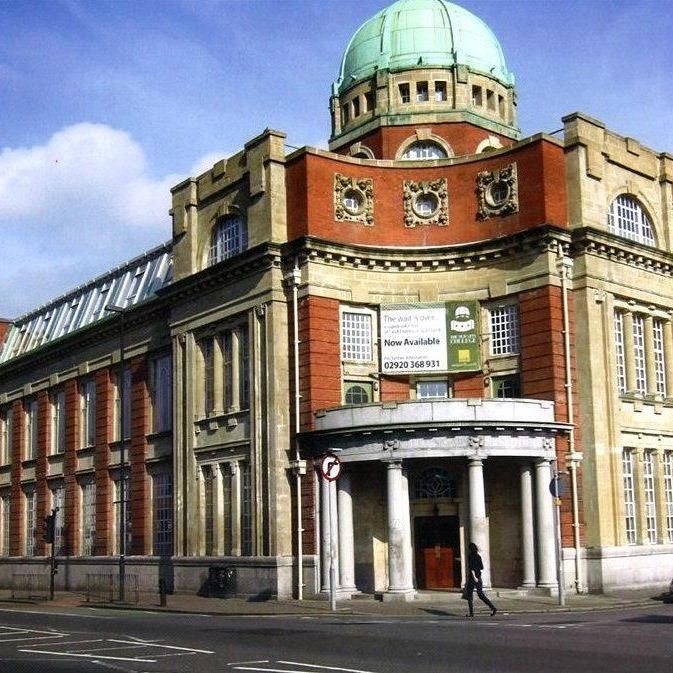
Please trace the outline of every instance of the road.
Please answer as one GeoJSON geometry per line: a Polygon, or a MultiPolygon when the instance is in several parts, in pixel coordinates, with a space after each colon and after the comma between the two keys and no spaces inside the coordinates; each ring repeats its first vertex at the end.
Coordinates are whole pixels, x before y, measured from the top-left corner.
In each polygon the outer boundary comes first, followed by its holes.
{"type": "Polygon", "coordinates": [[[346,615],[294,617],[280,616],[210,616],[83,608],[50,608],[1,604],[0,609],[0,672],[5,673],[104,673],[109,670],[124,673],[236,673],[241,672],[308,673],[568,673],[626,672],[669,673],[673,670],[673,605],[654,604],[647,608],[614,611],[484,616],[471,621],[428,608],[426,617],[399,618],[346,615]]]}

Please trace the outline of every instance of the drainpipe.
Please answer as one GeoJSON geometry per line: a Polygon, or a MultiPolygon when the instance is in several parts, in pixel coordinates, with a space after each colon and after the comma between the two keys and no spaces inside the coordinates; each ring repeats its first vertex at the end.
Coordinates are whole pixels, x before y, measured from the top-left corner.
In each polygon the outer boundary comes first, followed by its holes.
{"type": "Polygon", "coordinates": [[[298,435],[300,431],[300,402],[299,379],[299,347],[298,324],[298,288],[300,280],[300,273],[296,257],[291,277],[292,283],[293,329],[294,382],[295,393],[294,400],[295,460],[294,464],[296,491],[296,518],[297,540],[297,600],[303,600],[303,536],[301,502],[301,476],[305,471],[305,466],[302,470],[302,462],[300,456],[298,435]]]}
{"type": "Polygon", "coordinates": [[[567,411],[567,421],[570,426],[569,435],[569,446],[568,463],[571,481],[573,539],[575,551],[575,589],[578,594],[583,592],[581,581],[580,552],[580,533],[577,478],[577,466],[582,457],[575,449],[575,433],[571,368],[570,338],[567,281],[573,265],[573,260],[565,256],[560,245],[557,250],[558,256],[558,268],[561,280],[563,323],[566,397],[567,411]]]}

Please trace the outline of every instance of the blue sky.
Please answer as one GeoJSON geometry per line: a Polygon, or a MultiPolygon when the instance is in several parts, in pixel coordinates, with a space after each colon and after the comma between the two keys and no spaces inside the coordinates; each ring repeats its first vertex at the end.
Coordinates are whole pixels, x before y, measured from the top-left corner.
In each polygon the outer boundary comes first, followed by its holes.
{"type": "MultiPolygon", "coordinates": [[[[238,149],[267,126],[287,132],[289,144],[326,146],[329,129],[328,96],[346,44],[359,25],[388,3],[384,0],[0,0],[0,227],[3,233],[0,254],[0,317],[16,317],[120,263],[170,238],[170,186],[238,149]]],[[[560,129],[563,115],[579,110],[601,120],[616,132],[634,137],[655,150],[673,152],[673,10],[669,2],[649,0],[464,0],[461,4],[487,22],[501,42],[509,69],[515,73],[519,97],[519,120],[523,136],[560,129]]]]}

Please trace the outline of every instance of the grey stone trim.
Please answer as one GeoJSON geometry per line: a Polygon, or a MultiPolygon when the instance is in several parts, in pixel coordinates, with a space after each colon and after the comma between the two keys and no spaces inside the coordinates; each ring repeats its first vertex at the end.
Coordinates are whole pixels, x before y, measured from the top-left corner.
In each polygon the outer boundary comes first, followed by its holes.
{"type": "Polygon", "coordinates": [[[404,221],[406,227],[413,227],[421,225],[433,225],[446,226],[449,222],[448,199],[447,182],[446,178],[440,178],[436,180],[419,182],[406,180],[403,185],[404,221]],[[430,214],[424,214],[418,207],[418,199],[425,196],[435,200],[436,207],[430,214]]]}
{"type": "Polygon", "coordinates": [[[374,223],[374,206],[373,202],[374,190],[373,178],[352,178],[335,172],[334,179],[334,214],[337,221],[357,222],[372,227],[374,223]],[[345,199],[349,194],[353,195],[361,202],[356,210],[345,206],[345,199]]]}
{"type": "Polygon", "coordinates": [[[517,172],[516,162],[505,167],[491,171],[482,171],[478,173],[476,190],[478,206],[477,216],[481,219],[487,219],[491,217],[508,215],[519,211],[517,172]]]}

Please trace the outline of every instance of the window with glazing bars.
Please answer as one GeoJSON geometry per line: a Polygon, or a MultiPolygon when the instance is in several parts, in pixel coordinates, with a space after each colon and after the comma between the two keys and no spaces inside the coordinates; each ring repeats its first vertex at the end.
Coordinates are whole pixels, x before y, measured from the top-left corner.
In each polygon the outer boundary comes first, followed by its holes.
{"type": "Polygon", "coordinates": [[[654,359],[655,381],[656,393],[666,397],[665,363],[664,344],[664,323],[660,320],[653,320],[653,351],[654,359]]]}
{"type": "Polygon", "coordinates": [[[205,555],[210,556],[214,554],[215,501],[215,494],[214,490],[215,482],[215,478],[212,466],[204,466],[203,471],[204,495],[204,529],[205,555]]]}
{"type": "Polygon", "coordinates": [[[624,314],[617,310],[614,315],[615,349],[615,357],[617,386],[620,394],[624,394],[626,390],[625,348],[624,343],[624,314]]]}
{"type": "Polygon", "coordinates": [[[210,414],[214,407],[214,360],[214,345],[212,337],[207,337],[201,343],[201,350],[203,361],[203,377],[204,411],[205,415],[210,414]]]}
{"type": "Polygon", "coordinates": [[[250,388],[249,365],[249,339],[247,327],[245,324],[239,331],[239,345],[240,365],[239,369],[240,385],[240,405],[241,409],[247,409],[250,405],[250,388]]]}
{"type": "MultiPolygon", "coordinates": [[[[130,555],[131,551],[132,536],[131,515],[131,506],[132,502],[130,490],[131,485],[127,467],[124,476],[124,500],[125,542],[125,553],[130,555]]],[[[113,546],[118,554],[121,553],[120,544],[121,518],[121,505],[122,501],[121,494],[121,480],[118,478],[114,480],[114,507],[115,533],[113,546]]]]}
{"type": "Polygon", "coordinates": [[[37,457],[38,443],[38,403],[36,399],[26,401],[25,411],[26,415],[25,453],[24,456],[28,461],[37,457]]]}
{"type": "Polygon", "coordinates": [[[173,552],[173,489],[172,474],[168,472],[154,474],[152,479],[153,489],[153,554],[160,556],[170,556],[173,552]]]}
{"type": "Polygon", "coordinates": [[[0,497],[0,524],[1,528],[0,535],[0,555],[5,556],[9,556],[10,552],[10,495],[4,495],[0,497]]]}
{"type": "Polygon", "coordinates": [[[634,464],[634,451],[631,449],[624,449],[622,455],[622,466],[623,484],[624,506],[625,528],[627,544],[636,544],[636,534],[637,530],[636,523],[636,508],[634,486],[634,474],[633,470],[634,464]]]}
{"type": "Polygon", "coordinates": [[[61,389],[53,393],[51,399],[51,450],[52,454],[57,454],[65,452],[65,391],[61,389]]]}
{"type": "Polygon", "coordinates": [[[125,365],[124,372],[124,386],[123,395],[119,381],[119,372],[116,373],[114,381],[114,436],[116,441],[120,441],[122,434],[121,422],[122,422],[121,414],[122,398],[124,407],[124,416],[123,420],[124,424],[123,433],[125,440],[129,440],[131,436],[132,384],[132,373],[129,367],[125,365]]]}
{"type": "Polygon", "coordinates": [[[52,494],[52,506],[56,510],[54,533],[54,545],[53,547],[55,555],[65,555],[64,540],[64,518],[65,496],[65,491],[64,487],[60,486],[53,489],[52,494]]]}
{"type": "Polygon", "coordinates": [[[448,381],[417,381],[416,393],[417,399],[423,400],[436,399],[445,399],[449,397],[449,388],[448,381]]]}
{"type": "Polygon", "coordinates": [[[373,358],[372,339],[373,341],[372,328],[372,316],[368,313],[351,312],[343,311],[341,318],[341,335],[342,359],[354,361],[371,361],[373,358]]]}
{"type": "Polygon", "coordinates": [[[81,446],[95,446],[95,431],[96,411],[95,407],[96,397],[96,389],[95,380],[91,379],[83,383],[81,387],[81,446]]]}
{"type": "Polygon", "coordinates": [[[663,458],[664,492],[665,520],[666,532],[666,538],[669,543],[673,543],[673,451],[665,451],[663,458]]]}
{"type": "Polygon", "coordinates": [[[243,556],[249,556],[253,554],[253,510],[252,487],[252,480],[251,467],[249,462],[245,461],[240,463],[241,493],[241,552],[243,556]]]}
{"type": "Polygon", "coordinates": [[[36,511],[36,500],[34,491],[25,492],[26,521],[25,519],[25,550],[26,556],[33,556],[35,552],[35,533],[36,511]]]}
{"type": "Polygon", "coordinates": [[[506,306],[490,309],[491,355],[506,355],[518,353],[520,348],[519,343],[519,307],[515,304],[506,306]]]}
{"type": "Polygon", "coordinates": [[[220,219],[215,226],[212,234],[209,259],[209,264],[211,265],[227,259],[243,251],[247,246],[247,231],[244,220],[239,216],[233,215],[229,215],[220,219]]]}
{"type": "Polygon", "coordinates": [[[87,556],[93,555],[95,546],[96,501],[96,495],[95,482],[91,481],[83,484],[81,488],[82,496],[82,518],[81,541],[81,554],[87,556]]]}
{"type": "Polygon", "coordinates": [[[637,314],[633,314],[633,343],[635,366],[635,381],[636,391],[644,395],[647,391],[647,380],[644,331],[644,316],[637,314]]]}
{"type": "Polygon", "coordinates": [[[653,451],[645,451],[643,458],[644,496],[646,512],[646,531],[649,544],[656,544],[657,540],[656,501],[655,478],[655,455],[653,451]]]}
{"type": "Polygon", "coordinates": [[[171,356],[167,355],[155,359],[152,363],[152,377],[151,392],[152,414],[152,422],[153,432],[161,432],[171,430],[171,406],[172,397],[171,374],[171,356]]]}
{"type": "Polygon", "coordinates": [[[611,203],[608,215],[608,227],[610,232],[640,243],[651,245],[655,245],[655,239],[651,223],[639,202],[632,197],[624,194],[619,196],[611,203]]]}

